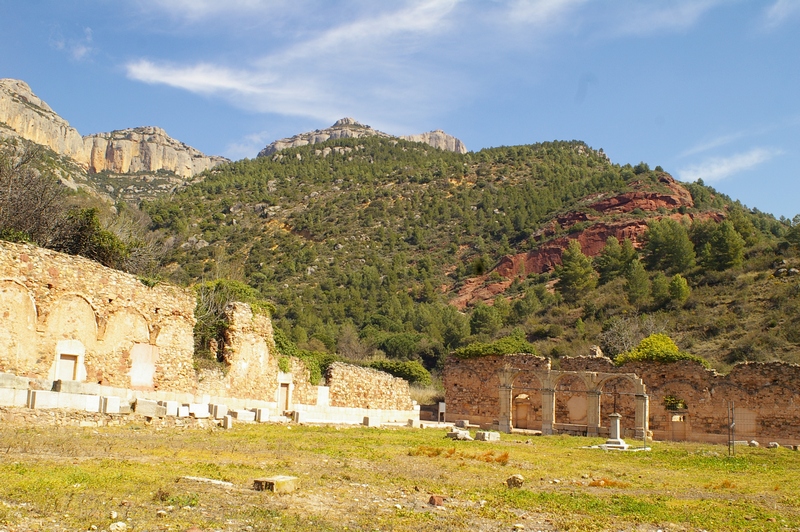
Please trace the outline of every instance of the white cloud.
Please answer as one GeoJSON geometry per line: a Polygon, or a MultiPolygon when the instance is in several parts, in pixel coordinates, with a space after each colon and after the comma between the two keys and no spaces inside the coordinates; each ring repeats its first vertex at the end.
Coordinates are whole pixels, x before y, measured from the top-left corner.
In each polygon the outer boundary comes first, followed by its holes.
{"type": "Polygon", "coordinates": [[[772,5],[765,9],[763,24],[766,29],[773,29],[781,25],[789,19],[800,14],[800,0],[776,0],[772,5]]]}
{"type": "Polygon", "coordinates": [[[755,148],[747,152],[737,154],[727,157],[716,157],[710,158],[698,164],[687,167],[678,171],[679,179],[686,182],[693,182],[701,179],[705,182],[713,182],[722,180],[732,175],[754,167],[767,161],[783,153],[779,150],[764,148],[755,148]]]}
{"type": "Polygon", "coordinates": [[[642,36],[663,32],[684,31],[695,25],[706,12],[721,4],[724,0],[679,0],[666,2],[639,1],[619,3],[614,1],[613,17],[609,31],[614,35],[621,36],[625,35],[642,36]]]}
{"type": "Polygon", "coordinates": [[[92,31],[89,27],[83,29],[83,38],[74,39],[65,39],[57,29],[50,39],[50,45],[57,50],[66,52],[71,59],[75,61],[81,61],[89,58],[94,51],[92,31]]]}
{"type": "Polygon", "coordinates": [[[514,0],[509,4],[508,14],[509,20],[515,23],[538,26],[546,26],[553,23],[580,5],[585,3],[589,0],[514,0]]]}
{"type": "Polygon", "coordinates": [[[409,117],[430,108],[433,101],[442,105],[446,103],[447,93],[436,88],[445,85],[446,72],[411,59],[418,49],[425,46],[447,29],[449,16],[457,4],[457,0],[429,0],[407,4],[403,8],[371,14],[329,28],[309,38],[236,68],[205,62],[187,65],[141,59],[127,63],[126,70],[129,78],[153,84],[164,84],[201,94],[223,96],[238,106],[256,111],[308,117],[323,120],[334,120],[346,115],[373,120],[374,113],[396,114],[399,105],[403,105],[402,111],[409,117]]]}

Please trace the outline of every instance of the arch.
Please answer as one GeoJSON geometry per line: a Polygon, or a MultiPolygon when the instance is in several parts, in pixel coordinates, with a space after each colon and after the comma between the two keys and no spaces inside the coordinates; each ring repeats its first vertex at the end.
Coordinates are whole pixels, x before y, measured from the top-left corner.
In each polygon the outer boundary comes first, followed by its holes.
{"type": "Polygon", "coordinates": [[[26,374],[35,368],[37,357],[37,349],[38,337],[36,329],[37,311],[34,297],[25,285],[15,280],[3,279],[0,283],[0,371],[18,374],[26,374]]]}
{"type": "Polygon", "coordinates": [[[587,393],[590,389],[583,375],[577,373],[565,372],[554,379],[555,401],[555,423],[573,425],[588,425],[588,395],[587,393]]]}
{"type": "Polygon", "coordinates": [[[87,355],[87,372],[92,380],[103,384],[122,387],[137,386],[131,379],[131,374],[133,362],[132,354],[136,346],[148,346],[150,339],[149,325],[144,315],[136,309],[131,307],[124,307],[109,315],[105,321],[104,333],[102,341],[98,343],[97,349],[87,355]]]}
{"type": "Polygon", "coordinates": [[[599,380],[597,389],[600,393],[600,421],[607,421],[612,413],[617,413],[621,415],[620,424],[623,433],[627,430],[633,431],[636,427],[636,410],[637,380],[628,375],[618,374],[619,375],[604,376],[599,380]]]}
{"type": "Polygon", "coordinates": [[[51,305],[45,321],[43,350],[46,355],[46,359],[49,364],[48,378],[56,380],[62,377],[68,378],[70,371],[64,370],[64,366],[72,366],[71,372],[72,380],[85,380],[87,374],[85,366],[85,354],[94,351],[97,341],[97,333],[98,329],[97,314],[94,308],[86,298],[78,294],[66,294],[58,299],[51,305]]]}

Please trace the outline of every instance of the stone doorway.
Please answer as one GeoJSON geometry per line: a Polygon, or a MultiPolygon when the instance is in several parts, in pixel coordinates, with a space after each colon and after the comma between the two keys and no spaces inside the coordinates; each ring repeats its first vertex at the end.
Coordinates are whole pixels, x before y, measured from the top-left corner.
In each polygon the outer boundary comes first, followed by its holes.
{"type": "Polygon", "coordinates": [[[279,411],[285,412],[289,410],[290,387],[289,383],[281,383],[279,388],[278,407],[279,411]]]}
{"type": "Polygon", "coordinates": [[[67,380],[72,381],[77,380],[78,359],[78,355],[64,354],[60,354],[58,362],[56,380],[67,380]]]}

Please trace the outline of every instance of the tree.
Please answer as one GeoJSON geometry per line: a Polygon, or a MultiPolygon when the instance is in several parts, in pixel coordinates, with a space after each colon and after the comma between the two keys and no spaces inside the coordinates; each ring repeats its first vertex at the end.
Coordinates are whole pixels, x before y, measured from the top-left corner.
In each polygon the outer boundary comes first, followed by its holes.
{"type": "Polygon", "coordinates": [[[664,306],[670,300],[669,285],[670,282],[663,272],[657,272],[654,276],[651,282],[651,294],[655,304],[659,307],[664,306]]]}
{"type": "Polygon", "coordinates": [[[711,238],[710,245],[709,267],[719,271],[739,266],[743,263],[745,241],[742,237],[736,230],[732,222],[725,220],[718,225],[711,238]]]}
{"type": "Polygon", "coordinates": [[[674,273],[683,273],[695,265],[695,248],[684,225],[669,218],[661,220],[650,222],[645,236],[646,242],[645,248],[648,267],[652,270],[662,270],[674,273]]]}
{"type": "Polygon", "coordinates": [[[651,289],[648,275],[640,261],[636,260],[632,265],[629,272],[626,276],[626,280],[625,291],[631,304],[638,306],[645,302],[650,295],[651,289]]]}
{"type": "Polygon", "coordinates": [[[600,276],[599,280],[600,284],[604,284],[621,275],[625,275],[629,270],[633,261],[637,259],[638,255],[630,239],[626,238],[621,246],[616,237],[611,236],[607,238],[606,243],[602,251],[595,259],[595,266],[600,276]]]}
{"type": "Polygon", "coordinates": [[[484,334],[492,337],[499,331],[503,324],[502,318],[496,309],[480,302],[475,308],[470,318],[470,330],[473,335],[484,334]]]}
{"type": "Polygon", "coordinates": [[[671,280],[668,287],[669,299],[677,306],[683,306],[690,295],[691,291],[685,278],[684,278],[679,274],[675,274],[671,280]]]}
{"type": "Polygon", "coordinates": [[[582,253],[580,243],[576,240],[571,240],[567,248],[562,254],[562,264],[557,270],[558,279],[556,286],[566,301],[574,302],[584,293],[595,288],[597,281],[595,273],[590,259],[582,253]]]}

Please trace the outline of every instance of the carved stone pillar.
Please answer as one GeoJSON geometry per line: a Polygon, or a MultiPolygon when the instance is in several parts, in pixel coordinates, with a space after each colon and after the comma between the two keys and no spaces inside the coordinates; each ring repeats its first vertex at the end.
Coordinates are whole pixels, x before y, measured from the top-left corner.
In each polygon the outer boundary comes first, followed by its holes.
{"type": "Polygon", "coordinates": [[[509,367],[504,367],[497,372],[500,380],[499,394],[498,431],[506,433],[510,433],[512,428],[513,388],[513,381],[520,370],[509,367]]]}
{"type": "Polygon", "coordinates": [[[649,432],[649,396],[646,394],[635,394],[635,438],[640,439],[644,439],[646,434],[649,432]]]}
{"type": "Polygon", "coordinates": [[[555,420],[555,389],[542,389],[542,435],[549,435],[553,434],[553,427],[555,420]]]}

